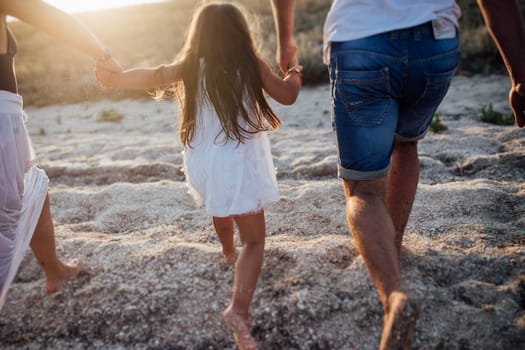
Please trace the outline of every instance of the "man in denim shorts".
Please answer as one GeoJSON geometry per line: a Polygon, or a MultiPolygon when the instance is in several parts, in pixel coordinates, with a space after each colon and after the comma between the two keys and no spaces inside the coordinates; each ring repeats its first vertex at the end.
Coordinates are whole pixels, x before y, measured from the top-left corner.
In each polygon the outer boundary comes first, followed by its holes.
{"type": "MultiPolygon", "coordinates": [[[[359,251],[376,286],[385,314],[380,349],[410,349],[416,320],[419,313],[419,305],[404,288],[400,273],[400,251],[402,239],[415,196],[419,175],[417,141],[424,137],[436,111],[447,91],[456,68],[458,59],[458,21],[460,9],[454,0],[427,0],[423,2],[408,0],[335,0],[327,16],[324,29],[324,62],[329,66],[331,89],[332,123],[336,139],[339,159],[338,174],[343,181],[347,210],[347,221],[359,251]]],[[[512,81],[509,99],[518,127],[525,127],[525,33],[516,1],[478,0],[486,22],[500,50],[512,81]]],[[[278,59],[282,71],[297,65],[297,47],[293,38],[294,0],[272,0],[278,38],[278,59]]]]}

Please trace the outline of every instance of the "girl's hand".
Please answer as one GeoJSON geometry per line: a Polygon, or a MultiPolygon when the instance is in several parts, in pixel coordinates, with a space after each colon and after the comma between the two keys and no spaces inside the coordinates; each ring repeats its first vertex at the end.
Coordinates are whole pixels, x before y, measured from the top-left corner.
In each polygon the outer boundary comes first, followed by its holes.
{"type": "Polygon", "coordinates": [[[303,77],[302,72],[303,66],[301,65],[295,65],[291,67],[290,67],[285,74],[284,79],[286,79],[290,76],[293,75],[297,75],[298,78],[300,83],[298,87],[298,91],[302,86],[304,81],[303,82],[303,77]]]}
{"type": "Polygon", "coordinates": [[[259,59],[259,65],[264,89],[268,95],[278,102],[285,105],[290,105],[294,103],[299,93],[302,83],[301,66],[297,65],[287,69],[285,77],[281,78],[278,74],[273,73],[271,69],[263,60],[259,59]]]}

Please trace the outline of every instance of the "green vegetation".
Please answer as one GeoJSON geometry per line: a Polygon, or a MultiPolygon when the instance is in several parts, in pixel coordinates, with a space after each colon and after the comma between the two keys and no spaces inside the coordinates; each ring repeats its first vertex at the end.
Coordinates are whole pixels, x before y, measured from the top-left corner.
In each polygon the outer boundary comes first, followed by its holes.
{"type": "Polygon", "coordinates": [[[480,119],[483,122],[499,125],[505,126],[514,125],[515,122],[513,113],[504,114],[498,111],[494,111],[491,103],[487,106],[483,106],[480,119]]]}
{"type": "Polygon", "coordinates": [[[107,122],[119,123],[123,120],[124,116],[124,115],[115,109],[113,108],[108,108],[110,109],[105,109],[101,111],[98,121],[107,122]]]}
{"type": "Polygon", "coordinates": [[[439,133],[448,129],[448,126],[442,123],[441,118],[440,120],[440,115],[439,113],[435,113],[434,117],[429,127],[429,130],[434,133],[439,133]]]}
{"type": "MultiPolygon", "coordinates": [[[[24,97],[24,105],[43,105],[92,101],[101,99],[142,98],[151,98],[147,91],[109,90],[99,86],[94,77],[92,60],[80,52],[62,44],[48,35],[20,22],[9,23],[19,42],[19,51],[16,57],[16,66],[20,92],[24,97]]],[[[75,16],[96,34],[111,49],[113,54],[125,67],[140,66],[154,66],[172,61],[182,46],[194,10],[202,2],[193,0],[176,0],[80,14],[75,16]]],[[[332,1],[322,0],[296,0],[295,22],[295,38],[299,48],[299,61],[304,67],[303,73],[305,84],[327,83],[328,79],[327,69],[322,62],[322,32],[325,18],[332,1]]],[[[459,72],[498,73],[504,69],[496,49],[484,25],[476,0],[458,0],[462,9],[460,42],[461,52],[459,72]]],[[[276,38],[270,0],[235,0],[254,16],[248,20],[255,27],[261,55],[278,70],[275,61],[276,38]]],[[[525,16],[525,5],[522,9],[525,16]]]]}

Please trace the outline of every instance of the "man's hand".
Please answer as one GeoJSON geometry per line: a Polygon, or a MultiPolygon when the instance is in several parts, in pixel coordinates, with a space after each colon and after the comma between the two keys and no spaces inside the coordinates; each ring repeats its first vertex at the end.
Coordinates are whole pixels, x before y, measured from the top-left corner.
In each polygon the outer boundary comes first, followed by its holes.
{"type": "Polygon", "coordinates": [[[298,49],[297,45],[292,37],[289,42],[282,47],[278,47],[276,58],[282,72],[285,74],[287,73],[289,68],[293,67],[298,65],[297,53],[298,49]]]}

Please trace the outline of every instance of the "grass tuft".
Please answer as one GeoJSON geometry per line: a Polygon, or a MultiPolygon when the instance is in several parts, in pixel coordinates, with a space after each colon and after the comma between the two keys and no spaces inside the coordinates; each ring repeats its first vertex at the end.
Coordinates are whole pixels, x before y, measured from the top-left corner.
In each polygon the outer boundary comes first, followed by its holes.
{"type": "Polygon", "coordinates": [[[429,130],[434,133],[439,133],[443,131],[448,130],[448,126],[442,123],[439,113],[435,113],[434,117],[429,127],[429,130]]]}
{"type": "Polygon", "coordinates": [[[101,111],[98,121],[106,122],[119,123],[124,119],[124,115],[115,109],[113,108],[109,108],[111,109],[105,109],[101,111]]]}
{"type": "Polygon", "coordinates": [[[505,114],[498,111],[494,111],[492,104],[487,105],[482,108],[480,120],[483,122],[498,125],[505,126],[514,125],[515,120],[514,119],[514,115],[511,113],[505,114]]]}

